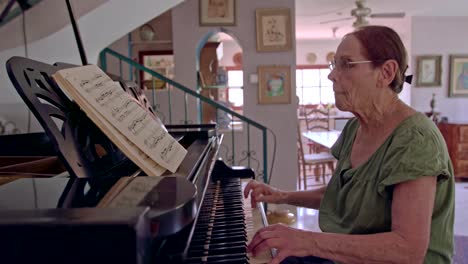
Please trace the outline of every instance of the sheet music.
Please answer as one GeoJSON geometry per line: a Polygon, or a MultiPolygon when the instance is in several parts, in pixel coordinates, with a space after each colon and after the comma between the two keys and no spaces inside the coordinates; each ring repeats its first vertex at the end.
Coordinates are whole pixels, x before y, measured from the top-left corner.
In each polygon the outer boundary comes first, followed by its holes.
{"type": "MultiPolygon", "coordinates": [[[[144,153],[161,166],[175,172],[178,167],[185,156],[187,152],[172,136],[168,134],[164,127],[159,123],[145,110],[139,105],[137,101],[122,89],[119,84],[114,82],[103,72],[95,65],[86,66],[61,70],[55,74],[65,78],[76,91],[68,91],[81,99],[74,99],[92,107],[88,112],[94,111],[94,115],[101,121],[104,119],[119,131],[124,137],[127,145],[135,144],[142,153],[138,153],[139,158],[148,163],[148,158],[142,155],[144,153]]],[[[85,112],[87,107],[82,107],[85,112]]]]}
{"type": "MultiPolygon", "coordinates": [[[[115,144],[134,162],[148,175],[153,176],[160,176],[164,173],[166,169],[160,166],[153,160],[145,154],[135,145],[131,142],[100,114],[88,104],[85,100],[78,96],[76,92],[67,85],[63,85],[62,88],[72,96],[82,109],[95,124],[103,131],[107,131],[107,135],[111,140],[115,144]]],[[[57,81],[61,80],[59,76],[53,76],[57,81]]]]}

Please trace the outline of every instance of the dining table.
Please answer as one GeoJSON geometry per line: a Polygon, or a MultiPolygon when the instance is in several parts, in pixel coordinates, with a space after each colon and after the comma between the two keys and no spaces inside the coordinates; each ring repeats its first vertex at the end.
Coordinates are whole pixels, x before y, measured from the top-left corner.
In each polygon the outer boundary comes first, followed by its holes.
{"type": "Polygon", "coordinates": [[[306,131],[302,133],[303,136],[308,139],[320,145],[329,149],[332,147],[337,140],[341,133],[341,131],[335,130],[331,130],[327,131],[306,131]]]}

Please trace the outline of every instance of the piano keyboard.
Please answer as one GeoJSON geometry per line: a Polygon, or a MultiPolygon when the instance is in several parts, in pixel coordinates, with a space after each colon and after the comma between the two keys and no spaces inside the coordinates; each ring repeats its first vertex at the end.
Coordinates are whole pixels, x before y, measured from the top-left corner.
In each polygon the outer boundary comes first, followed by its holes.
{"type": "Polygon", "coordinates": [[[240,180],[238,177],[233,179],[222,179],[210,184],[207,189],[190,244],[186,256],[185,263],[221,263],[225,264],[234,263],[250,263],[255,264],[268,263],[271,259],[271,253],[267,252],[260,256],[253,257],[247,253],[246,245],[249,243],[256,231],[267,224],[261,203],[256,209],[251,208],[250,199],[243,199],[243,190],[248,181],[240,180]]]}

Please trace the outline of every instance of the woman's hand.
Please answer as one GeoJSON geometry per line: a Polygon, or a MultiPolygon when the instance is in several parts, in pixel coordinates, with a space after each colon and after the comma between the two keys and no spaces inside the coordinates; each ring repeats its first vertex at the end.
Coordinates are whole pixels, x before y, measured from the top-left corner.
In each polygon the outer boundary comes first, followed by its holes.
{"type": "Polygon", "coordinates": [[[257,182],[259,181],[251,180],[247,185],[244,190],[244,197],[247,198],[250,192],[251,200],[251,204],[252,208],[255,208],[257,202],[262,202],[273,203],[277,204],[286,202],[287,193],[274,188],[270,186],[263,183],[257,182]]]}
{"type": "Polygon", "coordinates": [[[248,246],[248,251],[251,252],[254,256],[266,250],[273,248],[277,250],[277,254],[269,264],[278,264],[289,256],[305,257],[310,255],[309,250],[313,243],[311,238],[312,232],[292,228],[282,224],[274,224],[261,229],[254,235],[251,242],[248,246]]]}

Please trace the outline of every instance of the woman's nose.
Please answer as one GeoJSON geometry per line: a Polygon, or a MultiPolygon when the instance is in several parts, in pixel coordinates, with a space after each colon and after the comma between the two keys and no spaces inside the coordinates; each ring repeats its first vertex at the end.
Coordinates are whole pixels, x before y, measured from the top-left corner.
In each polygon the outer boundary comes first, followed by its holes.
{"type": "Polygon", "coordinates": [[[335,69],[331,70],[331,71],[328,76],[328,79],[332,81],[333,83],[335,80],[335,69]]]}

